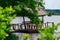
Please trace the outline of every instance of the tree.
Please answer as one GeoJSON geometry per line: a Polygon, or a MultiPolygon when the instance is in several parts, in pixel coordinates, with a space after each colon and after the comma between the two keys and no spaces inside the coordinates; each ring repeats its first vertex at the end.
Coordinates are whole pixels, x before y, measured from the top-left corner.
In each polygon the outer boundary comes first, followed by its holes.
{"type": "MultiPolygon", "coordinates": [[[[43,0],[37,0],[39,1],[35,0],[0,0],[0,7],[1,5],[0,10],[0,40],[2,40],[6,39],[7,36],[10,36],[11,32],[10,34],[10,23],[13,18],[17,16],[26,16],[31,19],[31,21],[37,25],[41,24],[40,23],[40,18],[39,20],[37,13],[38,15],[36,8],[40,7],[39,6],[43,8],[44,8],[43,3],[44,5],[43,0]]],[[[13,39],[12,38],[12,40],[13,40],[13,39]]]]}
{"type": "Polygon", "coordinates": [[[20,16],[26,16],[31,19],[32,22],[37,24],[39,24],[40,21],[40,19],[38,18],[37,11],[36,9],[38,6],[41,6],[43,8],[45,7],[43,6],[43,0],[39,0],[37,1],[37,0],[2,0],[0,1],[0,6],[2,6],[3,8],[11,6],[16,10],[16,14],[20,16]],[[38,2],[39,1],[39,2],[38,2]]]}

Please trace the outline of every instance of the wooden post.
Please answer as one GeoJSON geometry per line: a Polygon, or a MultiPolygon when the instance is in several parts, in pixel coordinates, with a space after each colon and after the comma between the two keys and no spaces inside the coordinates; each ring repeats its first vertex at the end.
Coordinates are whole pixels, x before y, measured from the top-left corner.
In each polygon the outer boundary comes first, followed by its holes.
{"type": "Polygon", "coordinates": [[[23,15],[23,17],[23,23],[26,30],[25,19],[23,15]]]}
{"type": "Polygon", "coordinates": [[[13,30],[17,29],[16,28],[16,27],[13,23],[13,30]]]}
{"type": "Polygon", "coordinates": [[[42,15],[42,21],[40,29],[42,28],[44,21],[44,15],[42,15]]]}
{"type": "Polygon", "coordinates": [[[44,23],[44,16],[42,14],[42,23],[44,23]]]}
{"type": "Polygon", "coordinates": [[[52,22],[52,27],[54,27],[54,22],[52,22]]]}
{"type": "Polygon", "coordinates": [[[47,27],[45,22],[45,29],[47,27]]]}
{"type": "Polygon", "coordinates": [[[22,30],[23,29],[22,26],[24,24],[21,24],[19,29],[22,30]]]}
{"type": "Polygon", "coordinates": [[[48,21],[47,23],[47,28],[48,26],[48,21]]]}
{"type": "Polygon", "coordinates": [[[23,40],[24,34],[25,33],[18,33],[19,39],[19,40],[23,40]]]}
{"type": "Polygon", "coordinates": [[[54,26],[54,22],[52,22],[52,26],[54,26]]]}
{"type": "Polygon", "coordinates": [[[30,36],[30,40],[34,40],[33,34],[31,32],[30,36]]]}

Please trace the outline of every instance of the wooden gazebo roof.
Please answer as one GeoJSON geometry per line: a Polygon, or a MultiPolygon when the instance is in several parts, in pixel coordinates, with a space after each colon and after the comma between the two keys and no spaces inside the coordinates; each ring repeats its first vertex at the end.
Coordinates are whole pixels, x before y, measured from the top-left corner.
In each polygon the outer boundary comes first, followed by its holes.
{"type": "Polygon", "coordinates": [[[40,9],[38,10],[38,14],[39,16],[43,15],[47,15],[47,13],[44,9],[40,9]]]}
{"type": "MultiPolygon", "coordinates": [[[[36,10],[38,11],[38,15],[40,16],[43,15],[47,15],[48,14],[45,10],[41,8],[42,9],[37,8],[36,10]]],[[[25,9],[33,12],[31,8],[27,8],[25,9]]]]}

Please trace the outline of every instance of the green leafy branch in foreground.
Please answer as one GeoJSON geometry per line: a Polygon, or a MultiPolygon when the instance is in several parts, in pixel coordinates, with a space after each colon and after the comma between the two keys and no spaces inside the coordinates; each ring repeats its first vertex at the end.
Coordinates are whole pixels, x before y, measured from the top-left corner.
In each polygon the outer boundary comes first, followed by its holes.
{"type": "Polygon", "coordinates": [[[4,10],[3,7],[0,7],[0,40],[3,40],[7,37],[11,35],[9,35],[10,31],[10,23],[12,20],[16,15],[11,16],[11,13],[12,15],[15,11],[12,7],[11,5],[10,7],[6,7],[4,10]]]}
{"type": "Polygon", "coordinates": [[[56,40],[56,38],[54,36],[55,30],[57,30],[57,29],[60,25],[60,23],[56,24],[58,25],[54,25],[54,23],[52,27],[48,27],[43,30],[39,30],[40,34],[40,38],[36,39],[39,40],[56,40]]]}

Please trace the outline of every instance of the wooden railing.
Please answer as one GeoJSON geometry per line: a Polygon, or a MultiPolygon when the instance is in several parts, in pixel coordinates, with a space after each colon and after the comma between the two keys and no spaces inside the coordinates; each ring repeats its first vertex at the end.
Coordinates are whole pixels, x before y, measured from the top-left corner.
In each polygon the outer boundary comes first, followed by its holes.
{"type": "Polygon", "coordinates": [[[43,24],[43,27],[53,27],[54,26],[54,22],[47,22],[43,24]]]}
{"type": "Polygon", "coordinates": [[[25,24],[25,27],[24,24],[19,24],[21,25],[17,24],[12,24],[11,27],[11,29],[16,30],[34,30],[32,29],[36,30],[37,28],[38,27],[34,24],[25,24]]]}
{"type": "Polygon", "coordinates": [[[41,26],[39,27],[38,28],[35,24],[29,23],[25,23],[25,25],[23,24],[11,24],[11,31],[17,31],[15,30],[20,31],[18,30],[22,31],[20,30],[27,31],[33,31],[33,33],[35,29],[35,31],[39,29],[43,29],[50,26],[53,26],[54,22],[46,22],[48,23],[43,23],[42,25],[42,28],[40,28],[41,26]],[[48,24],[51,23],[51,25],[48,24]]]}

